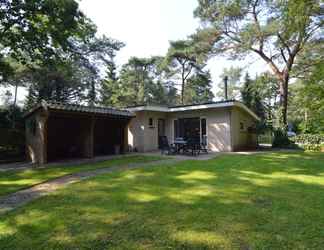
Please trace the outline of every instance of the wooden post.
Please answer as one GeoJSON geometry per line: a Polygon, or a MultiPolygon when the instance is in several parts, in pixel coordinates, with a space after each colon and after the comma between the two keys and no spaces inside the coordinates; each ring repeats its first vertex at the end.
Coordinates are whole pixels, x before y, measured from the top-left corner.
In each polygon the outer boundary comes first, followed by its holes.
{"type": "Polygon", "coordinates": [[[38,151],[37,149],[36,151],[38,155],[36,160],[38,164],[42,165],[47,163],[47,152],[48,140],[47,136],[48,132],[48,119],[49,115],[48,111],[46,111],[39,114],[38,119],[36,119],[37,123],[37,128],[39,135],[39,144],[35,146],[38,147],[38,151]]]}
{"type": "Polygon", "coordinates": [[[127,153],[129,150],[128,140],[128,136],[129,122],[131,121],[126,121],[128,122],[125,122],[124,128],[122,132],[123,132],[123,148],[122,146],[123,153],[127,153]]]}
{"type": "Polygon", "coordinates": [[[84,156],[88,158],[93,158],[94,156],[94,132],[95,122],[95,118],[92,116],[90,119],[88,126],[87,125],[84,129],[84,156]]]}

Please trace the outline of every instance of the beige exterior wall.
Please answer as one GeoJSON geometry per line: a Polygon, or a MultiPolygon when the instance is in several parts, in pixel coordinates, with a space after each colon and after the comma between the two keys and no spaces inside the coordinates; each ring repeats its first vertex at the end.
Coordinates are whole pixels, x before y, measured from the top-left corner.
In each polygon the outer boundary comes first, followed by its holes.
{"type": "Polygon", "coordinates": [[[256,134],[252,133],[249,132],[248,128],[251,127],[255,127],[255,119],[253,118],[243,110],[237,108],[233,108],[231,112],[231,128],[232,140],[233,150],[247,149],[251,148],[255,148],[257,145],[257,138],[256,134]],[[243,127],[242,129],[241,124],[241,122],[243,127]]]}
{"type": "Polygon", "coordinates": [[[172,142],[174,138],[174,130],[173,123],[175,119],[184,118],[197,117],[202,118],[206,118],[208,149],[213,152],[231,151],[230,116],[229,109],[220,109],[218,108],[216,109],[200,110],[186,111],[171,113],[168,117],[169,128],[169,132],[168,139],[172,142]]]}
{"type": "MultiPolygon", "coordinates": [[[[146,152],[158,150],[158,119],[166,119],[167,115],[163,112],[141,111],[136,112],[136,117],[132,119],[129,125],[128,134],[128,143],[131,150],[136,150],[140,152],[146,152]],[[149,126],[149,120],[151,117],[153,120],[153,126],[149,126]]],[[[168,129],[166,127],[166,134],[168,129]]]]}
{"type": "Polygon", "coordinates": [[[185,111],[170,113],[162,112],[140,111],[136,112],[136,117],[132,119],[129,126],[128,141],[130,148],[134,149],[135,148],[140,152],[154,151],[158,149],[158,119],[165,119],[165,134],[168,138],[168,142],[172,143],[174,139],[174,120],[181,118],[190,118],[195,117],[206,118],[207,126],[208,149],[213,152],[230,151],[232,150],[231,141],[231,131],[230,126],[231,118],[229,109],[220,109],[216,109],[185,111]],[[149,118],[153,118],[153,127],[149,127],[149,118]]]}

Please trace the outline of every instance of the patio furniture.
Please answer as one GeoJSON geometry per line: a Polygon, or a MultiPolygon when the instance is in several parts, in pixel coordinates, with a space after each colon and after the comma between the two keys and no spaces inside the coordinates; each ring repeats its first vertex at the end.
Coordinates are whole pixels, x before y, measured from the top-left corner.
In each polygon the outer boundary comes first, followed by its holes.
{"type": "Polygon", "coordinates": [[[175,154],[177,152],[176,147],[172,144],[170,145],[166,136],[160,136],[160,144],[161,154],[169,154],[167,155],[175,154]]]}
{"type": "Polygon", "coordinates": [[[180,153],[181,150],[184,151],[186,146],[187,142],[184,138],[180,137],[176,138],[175,137],[174,143],[176,150],[177,153],[180,153]]]}
{"type": "Polygon", "coordinates": [[[189,153],[194,156],[198,156],[200,153],[201,148],[200,139],[198,138],[188,138],[184,149],[184,152],[189,153]]]}

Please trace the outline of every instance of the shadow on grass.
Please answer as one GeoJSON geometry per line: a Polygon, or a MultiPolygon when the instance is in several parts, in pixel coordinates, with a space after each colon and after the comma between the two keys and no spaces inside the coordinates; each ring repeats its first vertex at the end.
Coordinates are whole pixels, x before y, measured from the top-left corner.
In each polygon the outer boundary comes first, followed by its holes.
{"type": "Polygon", "coordinates": [[[37,200],[26,206],[0,218],[0,248],[5,249],[89,249],[234,249],[321,249],[324,243],[323,221],[324,197],[323,154],[293,154],[266,154],[251,156],[224,156],[206,162],[188,161],[169,166],[153,167],[149,169],[139,169],[103,175],[81,183],[75,184],[57,193],[37,200]]]}

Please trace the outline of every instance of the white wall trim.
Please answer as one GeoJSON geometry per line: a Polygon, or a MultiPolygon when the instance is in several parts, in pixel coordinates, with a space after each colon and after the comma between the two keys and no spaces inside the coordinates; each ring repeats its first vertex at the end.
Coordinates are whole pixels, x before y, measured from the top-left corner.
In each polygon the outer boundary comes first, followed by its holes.
{"type": "Polygon", "coordinates": [[[233,102],[216,103],[208,104],[196,105],[180,107],[173,107],[171,108],[159,106],[140,106],[126,109],[129,111],[134,112],[144,111],[163,112],[169,113],[176,112],[191,111],[195,110],[199,110],[217,108],[234,107],[238,107],[242,109],[252,116],[256,120],[260,121],[260,118],[252,111],[245,105],[243,103],[235,101],[231,101],[233,102]]]}

